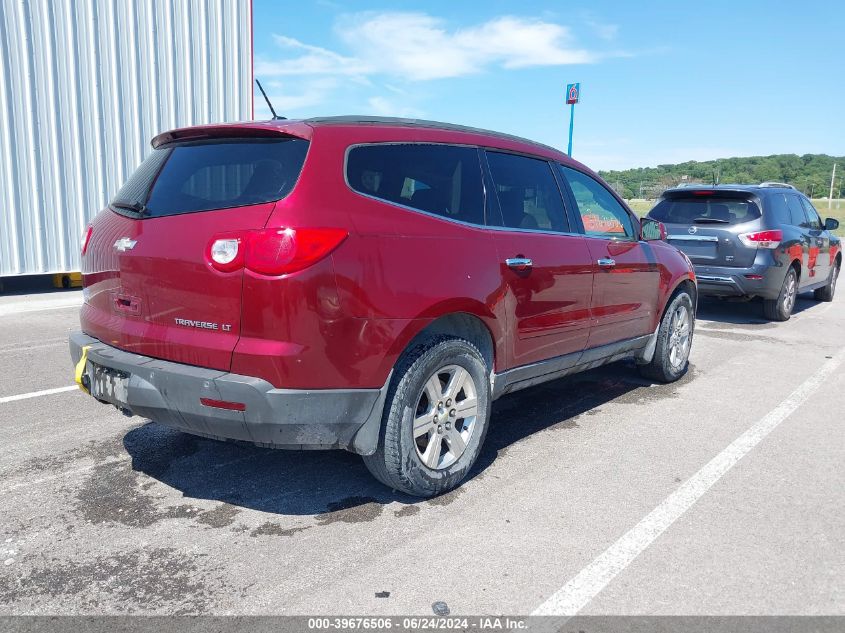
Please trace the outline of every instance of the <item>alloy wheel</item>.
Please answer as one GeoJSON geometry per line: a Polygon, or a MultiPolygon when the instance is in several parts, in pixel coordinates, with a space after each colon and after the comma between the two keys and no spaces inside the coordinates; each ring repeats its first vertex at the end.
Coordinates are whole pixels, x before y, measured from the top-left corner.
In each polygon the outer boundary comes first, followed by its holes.
{"type": "Polygon", "coordinates": [[[680,304],[673,312],[670,323],[669,332],[669,360],[673,368],[677,369],[683,366],[689,356],[692,330],[692,321],[689,309],[686,305],[680,304]]]}
{"type": "Polygon", "coordinates": [[[474,380],[467,370],[457,365],[449,365],[435,371],[427,381],[418,398],[413,425],[413,437],[418,457],[429,468],[436,470],[444,469],[455,463],[465,451],[475,429],[478,415],[478,396],[474,380]]]}
{"type": "Polygon", "coordinates": [[[794,274],[790,274],[787,279],[787,284],[784,295],[783,302],[783,307],[784,311],[787,315],[791,314],[795,303],[797,292],[797,282],[794,274]]]}

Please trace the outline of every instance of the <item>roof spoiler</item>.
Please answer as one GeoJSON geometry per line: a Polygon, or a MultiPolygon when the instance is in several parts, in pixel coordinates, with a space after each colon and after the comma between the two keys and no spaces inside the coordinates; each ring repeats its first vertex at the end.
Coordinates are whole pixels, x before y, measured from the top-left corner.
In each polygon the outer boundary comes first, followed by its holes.
{"type": "Polygon", "coordinates": [[[253,125],[245,124],[220,124],[181,128],[160,133],[152,139],[151,144],[154,149],[173,142],[186,142],[213,139],[240,138],[269,138],[292,137],[310,140],[311,132],[310,127],[297,121],[293,121],[285,125],[258,123],[253,125]]]}

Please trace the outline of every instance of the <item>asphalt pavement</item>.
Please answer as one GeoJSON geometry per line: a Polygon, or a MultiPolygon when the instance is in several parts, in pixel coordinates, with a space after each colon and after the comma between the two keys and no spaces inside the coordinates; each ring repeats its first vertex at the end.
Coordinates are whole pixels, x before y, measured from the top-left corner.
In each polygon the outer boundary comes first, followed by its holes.
{"type": "Polygon", "coordinates": [[[452,614],[532,614],[845,615],[845,432],[845,294],[828,304],[801,298],[789,323],[765,322],[759,304],[701,302],[688,375],[671,386],[641,380],[631,363],[619,363],[513,394],[496,401],[486,446],[471,478],[455,491],[425,502],[393,492],[374,481],[356,455],[337,451],[285,452],[196,438],[139,418],[129,418],[73,389],[66,334],[78,326],[79,292],[0,296],[0,614],[258,614],[431,615],[434,602],[445,602],[452,614]]]}

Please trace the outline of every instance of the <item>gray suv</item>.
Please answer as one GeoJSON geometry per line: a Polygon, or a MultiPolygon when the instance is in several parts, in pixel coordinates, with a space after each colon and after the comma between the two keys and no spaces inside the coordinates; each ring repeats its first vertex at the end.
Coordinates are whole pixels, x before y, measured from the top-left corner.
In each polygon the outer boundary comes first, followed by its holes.
{"type": "Polygon", "coordinates": [[[698,280],[700,295],[731,297],[762,297],[765,316],[771,320],[784,321],[789,319],[798,293],[812,290],[817,301],[832,301],[842,261],[841,240],[832,233],[840,225],[836,219],[829,218],[822,222],[818,213],[809,200],[792,186],[781,183],[763,183],[758,185],[687,186],[667,190],[647,216],[666,225],[669,242],[684,252],[693,263],[698,280]]]}

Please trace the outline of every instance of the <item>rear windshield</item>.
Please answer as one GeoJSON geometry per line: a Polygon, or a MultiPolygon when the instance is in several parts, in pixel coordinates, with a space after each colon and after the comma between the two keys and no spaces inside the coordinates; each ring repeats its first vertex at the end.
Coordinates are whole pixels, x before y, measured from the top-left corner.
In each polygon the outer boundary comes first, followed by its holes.
{"type": "Polygon", "coordinates": [[[761,214],[756,203],[746,199],[722,197],[674,197],[661,200],[648,214],[651,218],[664,223],[685,224],[741,224],[759,218],[761,214]]]}
{"type": "Polygon", "coordinates": [[[219,140],[177,144],[155,149],[139,167],[109,204],[119,212],[155,217],[242,206],[279,200],[291,191],[303,166],[309,142],[301,139],[281,139],[248,139],[219,140]]]}

